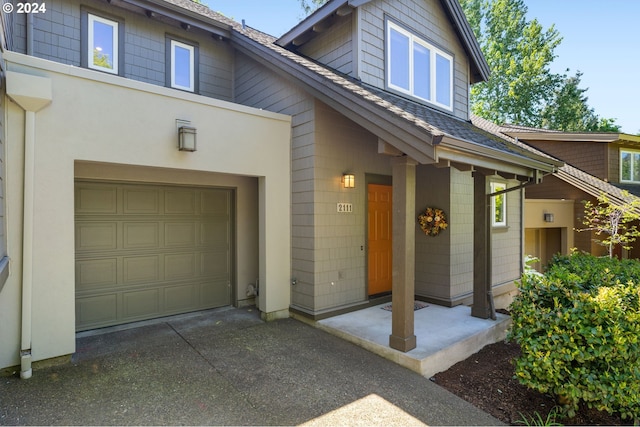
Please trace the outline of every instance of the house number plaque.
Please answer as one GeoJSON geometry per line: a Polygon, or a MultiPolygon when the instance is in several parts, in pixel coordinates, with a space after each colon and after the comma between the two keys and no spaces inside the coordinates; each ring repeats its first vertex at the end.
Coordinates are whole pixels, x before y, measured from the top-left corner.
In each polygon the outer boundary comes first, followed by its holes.
{"type": "Polygon", "coordinates": [[[337,203],[337,212],[340,213],[352,213],[353,211],[352,204],[350,203],[337,203]]]}

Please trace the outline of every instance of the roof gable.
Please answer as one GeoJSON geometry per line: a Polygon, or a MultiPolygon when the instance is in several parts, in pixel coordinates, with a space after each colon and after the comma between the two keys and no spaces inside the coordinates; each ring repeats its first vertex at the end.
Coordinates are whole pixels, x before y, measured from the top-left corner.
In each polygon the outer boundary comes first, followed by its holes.
{"type": "MultiPolygon", "coordinates": [[[[325,30],[332,25],[332,21],[339,16],[345,16],[351,13],[356,8],[376,0],[330,0],[300,23],[279,38],[275,43],[282,47],[290,48],[303,43],[314,37],[314,34],[325,30]]],[[[457,35],[463,47],[469,58],[471,66],[471,84],[489,79],[490,69],[461,7],[458,0],[439,0],[457,35]]]]}

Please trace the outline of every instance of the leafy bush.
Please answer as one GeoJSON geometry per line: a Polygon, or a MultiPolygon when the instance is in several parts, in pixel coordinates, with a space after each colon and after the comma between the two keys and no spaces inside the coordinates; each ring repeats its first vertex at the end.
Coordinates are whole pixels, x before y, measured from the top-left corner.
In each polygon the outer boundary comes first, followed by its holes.
{"type": "Polygon", "coordinates": [[[522,354],[515,362],[516,376],[521,383],[540,392],[554,394],[564,406],[569,416],[573,416],[581,401],[591,407],[611,413],[620,413],[623,418],[640,419],[640,266],[636,261],[620,261],[614,258],[598,258],[585,254],[575,253],[569,256],[558,256],[553,259],[544,275],[527,273],[522,276],[519,293],[511,307],[513,324],[508,338],[517,342],[521,346],[522,354]]]}

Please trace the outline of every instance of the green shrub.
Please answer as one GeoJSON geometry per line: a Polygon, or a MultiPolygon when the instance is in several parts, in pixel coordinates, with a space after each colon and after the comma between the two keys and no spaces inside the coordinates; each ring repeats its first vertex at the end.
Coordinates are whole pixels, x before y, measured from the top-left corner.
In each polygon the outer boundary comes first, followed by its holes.
{"type": "Polygon", "coordinates": [[[640,285],[640,264],[635,261],[623,261],[575,253],[570,256],[554,258],[543,275],[528,272],[523,275],[520,284],[520,292],[511,306],[513,324],[508,338],[517,342],[521,346],[522,354],[515,362],[516,376],[521,383],[538,391],[558,396],[569,416],[573,416],[581,401],[598,410],[621,414],[623,418],[640,419],[640,285]]]}

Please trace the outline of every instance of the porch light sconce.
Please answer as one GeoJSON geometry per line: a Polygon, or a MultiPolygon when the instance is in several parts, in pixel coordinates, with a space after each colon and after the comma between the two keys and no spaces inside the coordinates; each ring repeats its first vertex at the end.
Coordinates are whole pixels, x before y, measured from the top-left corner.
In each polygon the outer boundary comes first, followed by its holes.
{"type": "Polygon", "coordinates": [[[192,152],[196,151],[196,128],[187,126],[181,126],[178,130],[178,145],[179,151],[185,151],[192,152]]]}
{"type": "Polygon", "coordinates": [[[342,181],[344,188],[355,188],[355,176],[352,174],[343,174],[343,175],[342,181]]]}
{"type": "Polygon", "coordinates": [[[544,213],[544,222],[546,222],[550,223],[554,222],[554,214],[552,213],[544,213]]]}

